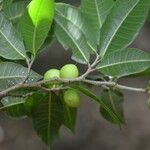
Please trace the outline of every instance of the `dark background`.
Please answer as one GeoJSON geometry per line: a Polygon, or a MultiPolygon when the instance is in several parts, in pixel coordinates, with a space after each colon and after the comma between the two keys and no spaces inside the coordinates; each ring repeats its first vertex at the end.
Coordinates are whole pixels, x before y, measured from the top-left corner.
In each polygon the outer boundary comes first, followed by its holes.
{"type": "MultiPolygon", "coordinates": [[[[101,117],[99,113],[98,107],[89,98],[82,96],[82,103],[79,109],[75,135],[63,127],[62,127],[60,131],[61,135],[59,140],[55,141],[53,146],[53,150],[150,150],[150,112],[147,107],[147,101],[148,97],[144,94],[124,91],[125,98],[124,105],[126,124],[121,130],[116,126],[108,122],[101,117]]],[[[0,117],[0,150],[46,150],[45,146],[33,129],[31,119],[16,120],[18,119],[11,119],[1,114],[0,117]]],[[[49,49],[43,52],[35,63],[34,68],[37,72],[43,74],[47,69],[55,67],[58,68],[63,65],[69,62],[73,62],[70,58],[71,54],[70,51],[65,51],[59,44],[55,44],[49,49]]],[[[150,51],[150,24],[147,23],[143,28],[138,37],[134,42],[133,46],[138,48],[150,51]]],[[[145,87],[147,83],[149,78],[145,77],[146,78],[130,78],[122,79],[121,83],[128,85],[140,87],[145,87]]],[[[100,90],[96,88],[94,90],[100,95],[100,90]]],[[[77,0],[73,1],[77,3],[77,0]]],[[[73,2],[70,1],[68,2],[73,3],[73,2]]]]}

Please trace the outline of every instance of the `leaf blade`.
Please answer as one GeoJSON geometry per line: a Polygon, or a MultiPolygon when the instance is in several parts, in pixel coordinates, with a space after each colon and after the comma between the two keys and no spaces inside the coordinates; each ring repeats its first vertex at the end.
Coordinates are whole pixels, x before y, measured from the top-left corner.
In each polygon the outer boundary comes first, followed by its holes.
{"type": "Polygon", "coordinates": [[[113,51],[125,48],[130,45],[137,35],[137,34],[143,25],[146,19],[146,18],[150,4],[150,1],[148,0],[121,0],[116,2],[105,22],[101,30],[100,47],[100,54],[102,57],[104,56],[106,52],[113,51]],[[130,32],[125,32],[128,30],[130,32]]]}
{"type": "Polygon", "coordinates": [[[97,40],[97,44],[99,44],[100,34],[100,30],[106,18],[114,3],[113,0],[91,0],[93,1],[89,0],[82,0],[81,5],[81,10],[86,18],[88,19],[89,23],[93,24],[92,25],[93,31],[92,35],[96,37],[95,40],[96,42],[97,40]]]}
{"type": "Polygon", "coordinates": [[[72,85],[71,87],[78,90],[82,93],[91,98],[96,102],[99,104],[101,105],[99,106],[102,106],[105,110],[111,117],[112,118],[115,120],[119,120],[118,116],[102,101],[101,98],[92,93],[91,91],[86,88],[82,86],[72,85]]]}
{"type": "Polygon", "coordinates": [[[73,132],[75,131],[76,120],[77,114],[77,108],[72,108],[68,106],[67,105],[64,101],[63,97],[63,93],[61,93],[60,96],[63,113],[63,121],[62,122],[64,126],[65,126],[73,132]]]}
{"type": "Polygon", "coordinates": [[[50,30],[54,15],[54,0],[32,0],[28,6],[25,13],[22,18],[20,24],[20,30],[24,39],[25,45],[28,51],[29,51],[35,56],[44,42],[49,31],[50,30]]]}
{"type": "Polygon", "coordinates": [[[42,139],[48,146],[50,148],[52,142],[58,134],[59,129],[61,125],[62,120],[61,122],[62,116],[61,118],[62,113],[61,108],[60,109],[61,105],[60,102],[58,98],[54,93],[49,93],[51,94],[44,96],[46,97],[40,97],[44,99],[35,107],[32,114],[32,118],[34,126],[35,129],[38,134],[42,139]]]}
{"type": "Polygon", "coordinates": [[[8,96],[10,97],[6,97],[1,100],[1,102],[3,106],[0,107],[0,111],[1,110],[7,115],[14,118],[23,118],[27,117],[26,112],[24,108],[25,99],[24,98],[20,98],[12,97],[8,96]]]}
{"type": "Polygon", "coordinates": [[[141,72],[148,68],[149,68],[150,64],[150,54],[140,50],[131,48],[130,49],[126,49],[114,52],[109,53],[105,55],[105,56],[102,60],[97,67],[97,71],[98,70],[106,75],[118,77],[126,76],[129,75],[141,72]]]}
{"type": "Polygon", "coordinates": [[[22,38],[21,37],[21,36],[17,30],[15,29],[10,21],[6,19],[5,15],[2,13],[0,13],[0,39],[1,43],[0,50],[0,56],[1,56],[7,59],[16,60],[21,59],[25,59],[27,58],[25,49],[22,38]]]}
{"type": "Polygon", "coordinates": [[[10,5],[10,7],[8,7],[8,8],[4,10],[4,12],[7,18],[14,23],[16,23],[19,19],[24,13],[25,9],[27,5],[26,2],[22,1],[17,1],[19,2],[15,2],[10,5]]]}
{"type": "Polygon", "coordinates": [[[87,38],[85,33],[87,32],[87,29],[84,24],[85,22],[84,17],[83,19],[82,15],[78,9],[70,5],[61,3],[56,5],[56,14],[55,19],[54,19],[56,23],[55,34],[58,40],[64,47],[71,48],[72,50],[73,55],[72,58],[73,59],[78,62],[81,63],[85,64],[89,62],[90,54],[95,52],[95,50],[91,44],[91,42],[89,43],[87,42],[87,38]]]}
{"type": "Polygon", "coordinates": [[[118,117],[114,119],[115,118],[112,118],[110,114],[102,107],[104,106],[100,106],[100,111],[103,117],[107,120],[115,124],[118,124],[120,126],[122,124],[124,124],[125,120],[124,122],[123,107],[123,94],[118,91],[105,90],[104,89],[101,93],[100,97],[101,99],[105,104],[106,105],[111,109],[111,111],[115,113],[118,117]]]}
{"type": "MultiPolygon", "coordinates": [[[[0,90],[3,90],[15,85],[16,84],[17,84],[25,80],[28,70],[28,69],[18,64],[9,62],[3,62],[1,63],[0,64],[0,82],[1,82],[0,86],[0,90]]],[[[33,82],[38,80],[42,78],[40,75],[33,71],[31,71],[31,73],[27,82],[33,82]]]]}

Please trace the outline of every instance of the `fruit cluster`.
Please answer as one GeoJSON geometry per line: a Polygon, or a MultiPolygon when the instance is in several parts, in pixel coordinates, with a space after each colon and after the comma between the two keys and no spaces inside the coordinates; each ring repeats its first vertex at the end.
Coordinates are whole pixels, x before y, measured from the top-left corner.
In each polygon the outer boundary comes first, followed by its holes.
{"type": "MultiPolygon", "coordinates": [[[[77,78],[79,75],[79,71],[76,65],[72,64],[66,64],[68,65],[64,65],[60,70],[56,69],[51,69],[47,71],[44,75],[44,79],[45,81],[48,80],[55,78],[70,79],[77,78]]],[[[70,107],[78,107],[80,104],[80,96],[78,92],[76,90],[72,89],[69,89],[64,91],[63,96],[65,103],[70,107]]],[[[47,84],[47,87],[50,88],[55,88],[60,86],[60,83],[55,81],[53,82],[51,82],[47,84]]]]}

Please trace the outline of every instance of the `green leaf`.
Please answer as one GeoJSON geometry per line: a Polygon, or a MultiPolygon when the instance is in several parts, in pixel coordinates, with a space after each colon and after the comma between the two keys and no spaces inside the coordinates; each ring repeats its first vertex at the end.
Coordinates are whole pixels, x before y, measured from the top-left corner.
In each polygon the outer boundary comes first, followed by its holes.
{"type": "Polygon", "coordinates": [[[58,136],[59,129],[61,125],[62,121],[62,115],[61,102],[59,98],[56,94],[52,93],[42,97],[42,101],[37,105],[33,111],[32,116],[34,127],[37,133],[48,146],[50,150],[50,148],[51,144],[56,137],[58,136]]]}
{"type": "Polygon", "coordinates": [[[117,91],[106,90],[102,91],[100,98],[105,104],[108,108],[109,106],[109,110],[110,108],[111,110],[117,117],[118,118],[112,118],[112,117],[105,109],[101,104],[100,109],[100,111],[103,117],[107,120],[115,124],[116,124],[120,125],[124,123],[123,107],[123,94],[118,91],[117,91]]]}
{"type": "Polygon", "coordinates": [[[25,45],[28,51],[29,51],[35,56],[40,48],[44,42],[50,29],[53,20],[54,12],[54,0],[32,0],[28,6],[25,13],[21,19],[20,25],[20,29],[23,37],[24,39],[25,45]]]}
{"type": "Polygon", "coordinates": [[[148,76],[149,78],[150,74],[150,68],[149,68],[145,70],[144,71],[137,74],[134,75],[136,76],[148,76]]]}
{"type": "Polygon", "coordinates": [[[100,44],[100,54],[102,58],[104,56],[106,52],[119,50],[125,48],[130,45],[137,35],[137,34],[143,25],[147,17],[149,6],[150,8],[150,1],[148,0],[118,0],[115,4],[111,11],[102,27],[101,31],[100,44]]]}
{"type": "Polygon", "coordinates": [[[16,118],[23,118],[28,116],[31,117],[32,112],[34,108],[38,105],[41,100],[41,98],[45,95],[39,92],[35,92],[30,96],[22,98],[24,97],[15,97],[15,95],[21,95],[21,96],[31,93],[31,90],[30,92],[28,88],[27,90],[22,89],[20,90],[18,90],[12,93],[13,94],[14,94],[13,98],[12,96],[6,97],[1,100],[2,106],[0,107],[0,111],[1,110],[6,114],[11,117],[16,118]]]}
{"type": "Polygon", "coordinates": [[[32,96],[26,97],[15,97],[15,95],[23,95],[21,96],[31,93],[31,90],[30,92],[28,88],[27,90],[20,90],[13,92],[14,96],[13,97],[11,96],[6,97],[1,100],[2,106],[0,107],[0,111],[1,110],[7,115],[14,118],[24,118],[28,116],[30,117],[32,113],[32,112],[37,105],[38,105],[41,100],[41,96],[43,96],[43,94],[39,92],[38,93],[36,92],[31,95],[32,96]]]}
{"type": "Polygon", "coordinates": [[[150,68],[146,69],[144,71],[137,73],[127,76],[128,77],[149,77],[150,75],[150,68]]]}
{"type": "Polygon", "coordinates": [[[54,32],[55,27],[54,23],[53,23],[49,32],[46,39],[41,48],[40,51],[41,52],[46,49],[47,49],[55,42],[56,42],[57,39],[56,38],[54,32]]]}
{"type": "Polygon", "coordinates": [[[0,110],[4,111],[5,113],[6,114],[11,117],[20,118],[20,117],[22,118],[26,117],[26,112],[24,107],[25,99],[23,98],[10,97],[6,97],[2,99],[1,102],[3,105],[4,106],[0,107],[0,110]]]}
{"type": "Polygon", "coordinates": [[[12,4],[13,0],[2,0],[2,8],[5,9],[7,8],[12,4]]]}
{"type": "Polygon", "coordinates": [[[4,12],[7,18],[14,23],[15,23],[21,18],[24,13],[25,9],[27,5],[26,2],[22,1],[18,1],[13,3],[8,8],[4,10],[4,12]]]}
{"type": "Polygon", "coordinates": [[[106,54],[102,61],[101,62],[97,67],[98,70],[106,75],[118,77],[126,76],[129,75],[141,72],[148,68],[149,68],[150,64],[150,54],[140,50],[131,48],[130,49],[120,50],[122,51],[117,51],[106,54]]]}
{"type": "Polygon", "coordinates": [[[39,104],[42,100],[42,99],[44,96],[44,94],[39,92],[40,91],[33,93],[31,96],[27,97],[25,102],[24,105],[25,110],[27,115],[30,117],[32,116],[33,111],[39,104]]]}
{"type": "MultiPolygon", "coordinates": [[[[0,64],[0,90],[3,90],[15,85],[25,80],[25,79],[27,75],[28,69],[18,64],[10,62],[3,62],[1,63],[0,64]]],[[[33,71],[31,71],[30,76],[27,82],[29,83],[34,82],[41,79],[41,76],[35,72],[33,71]]]]}
{"type": "Polygon", "coordinates": [[[59,42],[66,48],[71,48],[73,54],[72,59],[80,63],[88,63],[90,58],[90,54],[93,53],[95,53],[95,50],[91,44],[91,42],[87,42],[87,37],[89,37],[89,33],[87,33],[91,31],[87,30],[88,23],[86,22],[85,18],[82,17],[82,15],[78,9],[70,5],[61,3],[56,5],[56,10],[55,21],[56,25],[55,30],[55,34],[59,42]]]}
{"type": "Polygon", "coordinates": [[[7,59],[15,60],[22,59],[26,59],[27,55],[26,57],[26,52],[24,46],[23,41],[18,31],[15,29],[10,21],[6,19],[5,15],[2,13],[0,13],[0,44],[1,42],[0,49],[0,56],[1,56],[7,59]]]}
{"type": "Polygon", "coordinates": [[[92,100],[96,101],[99,105],[100,103],[101,108],[102,106],[103,108],[107,113],[108,115],[109,113],[109,117],[110,115],[112,119],[115,120],[120,120],[120,119],[116,113],[115,114],[113,110],[112,112],[112,109],[107,106],[101,98],[97,96],[86,88],[80,85],[81,86],[73,85],[71,87],[78,90],[82,93],[91,98],[92,98],[92,100]]]}
{"type": "Polygon", "coordinates": [[[82,0],[81,5],[81,10],[83,13],[85,18],[86,17],[88,19],[88,23],[91,23],[92,27],[92,32],[93,30],[92,36],[89,37],[93,38],[93,40],[97,41],[97,45],[99,44],[100,34],[100,30],[102,26],[102,25],[104,22],[112,7],[114,3],[113,0],[82,0]]]}
{"type": "Polygon", "coordinates": [[[62,102],[63,116],[63,122],[62,123],[73,132],[75,131],[76,120],[77,114],[77,109],[75,108],[68,107],[64,101],[63,96],[64,95],[60,94],[60,98],[62,102]]]}
{"type": "Polygon", "coordinates": [[[150,22],[150,9],[149,11],[147,21],[150,22]]]}

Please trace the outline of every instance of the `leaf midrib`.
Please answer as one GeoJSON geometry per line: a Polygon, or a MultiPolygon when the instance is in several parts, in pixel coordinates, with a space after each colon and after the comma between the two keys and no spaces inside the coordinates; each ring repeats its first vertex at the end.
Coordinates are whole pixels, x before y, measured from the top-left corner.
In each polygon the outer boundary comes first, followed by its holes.
{"type": "Polygon", "coordinates": [[[5,35],[1,29],[0,28],[0,32],[6,40],[7,42],[8,40],[8,42],[13,48],[16,52],[24,58],[26,58],[26,56],[24,56],[21,52],[17,50],[15,46],[10,42],[12,41],[9,41],[7,37],[5,35]]]}
{"type": "MultiPolygon", "coordinates": [[[[60,14],[61,14],[62,17],[69,22],[70,22],[77,28],[81,31],[83,36],[84,36],[85,39],[87,39],[84,32],[83,32],[82,28],[81,28],[78,26],[73,22],[71,21],[73,20],[69,20],[69,19],[65,17],[66,16],[62,14],[61,11],[60,12],[57,8],[56,11],[57,12],[60,14]]],[[[91,50],[95,53],[96,53],[95,49],[93,47],[89,42],[88,40],[87,43],[91,50]]],[[[79,10],[73,7],[72,9],[76,9],[76,11],[80,11],[79,10]]]]}
{"type": "Polygon", "coordinates": [[[99,12],[97,0],[94,0],[96,9],[97,15],[99,26],[101,29],[102,23],[100,17],[101,19],[101,17],[99,12]]]}
{"type": "Polygon", "coordinates": [[[125,64],[130,63],[135,63],[140,62],[138,63],[143,62],[150,62],[150,59],[146,60],[132,60],[121,62],[109,64],[102,66],[101,66],[96,69],[101,69],[114,66],[125,64]]]}
{"type": "Polygon", "coordinates": [[[51,117],[51,110],[52,96],[50,92],[48,102],[48,129],[47,134],[48,142],[48,146],[50,146],[50,131],[51,117]]]}
{"type": "MultiPolygon", "coordinates": [[[[87,63],[88,61],[86,57],[76,42],[73,38],[74,37],[70,36],[70,34],[68,32],[59,21],[59,24],[58,22],[55,18],[55,20],[67,34],[72,40],[76,46],[79,50],[82,56],[87,63]]],[[[63,14],[62,16],[62,13],[56,10],[57,12],[61,14],[61,17],[64,17],[67,21],[66,16],[65,18],[63,14]]],[[[69,21],[72,23],[70,20],[69,21]]],[[[79,29],[80,29],[80,28],[79,27],[79,29]]]]}
{"type": "Polygon", "coordinates": [[[20,102],[17,102],[12,104],[6,105],[2,107],[0,107],[0,110],[2,110],[9,107],[15,106],[21,104],[25,103],[24,102],[24,101],[20,102]]]}
{"type": "Polygon", "coordinates": [[[118,123],[121,124],[119,123],[123,121],[120,117],[117,112],[117,110],[114,103],[110,90],[108,94],[109,96],[111,105],[112,105],[113,110],[117,117],[120,122],[118,123]]]}
{"type": "Polygon", "coordinates": [[[25,78],[27,76],[0,76],[0,79],[10,79],[13,78],[11,79],[16,78],[25,78]]]}
{"type": "MultiPolygon", "coordinates": [[[[116,116],[116,114],[112,111],[111,110],[101,99],[94,94],[92,93],[88,90],[81,87],[78,87],[77,85],[77,89],[81,89],[80,90],[85,92],[82,92],[87,96],[88,96],[92,98],[100,104],[110,115],[111,117],[112,115],[112,118],[116,119],[117,118],[118,120],[118,116],[116,116]],[[89,91],[87,92],[91,94],[86,95],[85,93],[87,93],[84,91],[89,91]],[[89,95],[90,95],[91,96],[89,96],[89,95]]],[[[75,85],[74,87],[76,87],[75,85]]]]}
{"type": "Polygon", "coordinates": [[[40,4],[38,9],[39,11],[38,11],[35,21],[36,19],[35,23],[36,21],[35,25],[36,23],[33,33],[33,48],[32,46],[33,50],[33,54],[36,55],[36,50],[35,46],[36,48],[35,43],[36,39],[37,25],[37,21],[40,13],[39,13],[41,8],[43,4],[44,0],[41,0],[41,6],[40,4]]]}
{"type": "Polygon", "coordinates": [[[138,4],[139,2],[138,0],[137,2],[130,10],[125,16],[123,20],[121,21],[113,35],[111,37],[108,43],[107,42],[107,46],[105,46],[105,49],[103,51],[102,58],[104,56],[107,50],[110,45],[110,44],[114,38],[116,34],[120,28],[121,26],[127,18],[129,15],[138,4]]]}

